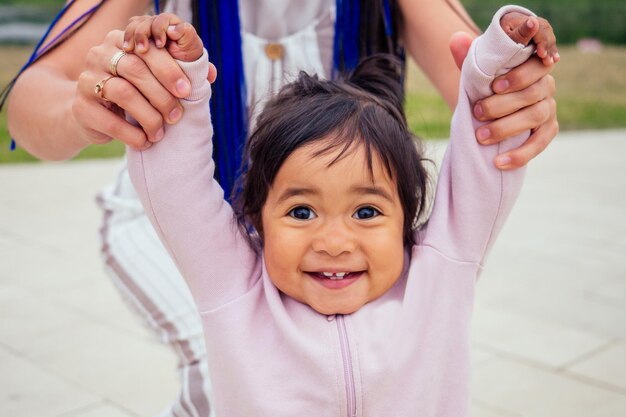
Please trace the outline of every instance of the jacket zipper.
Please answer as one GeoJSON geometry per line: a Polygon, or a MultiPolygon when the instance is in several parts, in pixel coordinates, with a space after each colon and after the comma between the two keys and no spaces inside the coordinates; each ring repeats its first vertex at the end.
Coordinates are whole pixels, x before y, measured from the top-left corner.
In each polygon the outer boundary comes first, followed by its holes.
{"type": "Polygon", "coordinates": [[[343,361],[345,381],[346,381],[347,409],[347,417],[356,417],[356,399],[354,378],[352,361],[350,352],[350,348],[344,319],[344,315],[337,315],[337,324],[343,361]]]}

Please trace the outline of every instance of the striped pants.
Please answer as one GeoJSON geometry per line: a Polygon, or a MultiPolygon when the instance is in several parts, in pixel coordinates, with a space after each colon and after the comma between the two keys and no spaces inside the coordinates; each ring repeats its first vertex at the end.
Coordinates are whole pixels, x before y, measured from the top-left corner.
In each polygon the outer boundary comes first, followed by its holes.
{"type": "Polygon", "coordinates": [[[181,390],[171,405],[158,417],[208,417],[212,414],[209,405],[210,384],[201,321],[189,289],[159,239],[139,204],[126,173],[123,169],[118,183],[101,193],[97,200],[104,213],[104,218],[101,230],[102,252],[105,268],[125,300],[142,318],[145,323],[153,330],[160,340],[169,345],[177,356],[181,390]]]}

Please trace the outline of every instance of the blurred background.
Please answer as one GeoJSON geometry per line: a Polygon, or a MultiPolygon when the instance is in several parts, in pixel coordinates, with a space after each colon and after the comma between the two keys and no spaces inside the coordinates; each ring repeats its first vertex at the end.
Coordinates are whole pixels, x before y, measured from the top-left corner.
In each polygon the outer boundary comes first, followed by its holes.
{"type": "MultiPolygon", "coordinates": [[[[471,417],[626,417],[626,227],[626,179],[621,162],[626,149],[626,0],[525,0],[520,2],[553,23],[562,60],[554,69],[561,134],[530,166],[526,187],[482,277],[474,322],[474,390],[471,417]]],[[[174,397],[178,384],[175,359],[169,350],[154,339],[122,301],[103,269],[98,256],[100,215],[92,199],[97,191],[115,177],[124,149],[119,143],[87,148],[72,163],[56,164],[38,162],[20,148],[10,152],[5,110],[0,113],[0,417],[147,417],[156,415],[174,397]]],[[[64,2],[60,0],[0,0],[0,88],[4,87],[27,60],[34,45],[64,2]]],[[[430,142],[434,159],[440,159],[452,114],[425,77],[409,62],[406,109],[412,130],[430,142]]],[[[497,7],[511,2],[496,0],[461,0],[473,18],[484,30],[497,7]]]]}

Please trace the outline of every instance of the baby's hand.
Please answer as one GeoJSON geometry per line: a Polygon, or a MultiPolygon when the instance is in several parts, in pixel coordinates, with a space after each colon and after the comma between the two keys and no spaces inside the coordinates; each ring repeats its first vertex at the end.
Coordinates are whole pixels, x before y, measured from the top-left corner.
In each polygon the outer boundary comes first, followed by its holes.
{"type": "Polygon", "coordinates": [[[183,21],[176,15],[168,13],[164,13],[156,16],[138,16],[131,18],[124,34],[124,51],[128,52],[145,53],[150,46],[151,39],[157,48],[166,48],[173,58],[178,60],[190,62],[196,60],[202,55],[203,49],[203,45],[202,41],[191,24],[183,21]]]}
{"type": "Polygon", "coordinates": [[[551,65],[561,60],[556,46],[556,38],[552,28],[546,19],[530,16],[517,12],[511,12],[504,15],[500,21],[501,26],[506,33],[515,41],[524,45],[528,45],[531,41],[535,43],[537,56],[542,59],[543,64],[547,66],[551,65]]]}

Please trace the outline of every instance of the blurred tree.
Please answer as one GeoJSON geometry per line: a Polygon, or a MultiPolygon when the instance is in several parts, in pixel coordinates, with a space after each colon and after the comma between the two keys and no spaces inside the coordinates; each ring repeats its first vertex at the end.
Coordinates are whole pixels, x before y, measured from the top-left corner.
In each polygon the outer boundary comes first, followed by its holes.
{"type": "Polygon", "coordinates": [[[512,3],[528,7],[539,15],[549,20],[553,26],[560,44],[574,43],[581,38],[593,37],[610,44],[626,44],[626,1],[622,0],[522,0],[517,2],[508,0],[461,0],[479,26],[484,29],[488,24],[494,11],[501,6],[512,3]]]}

